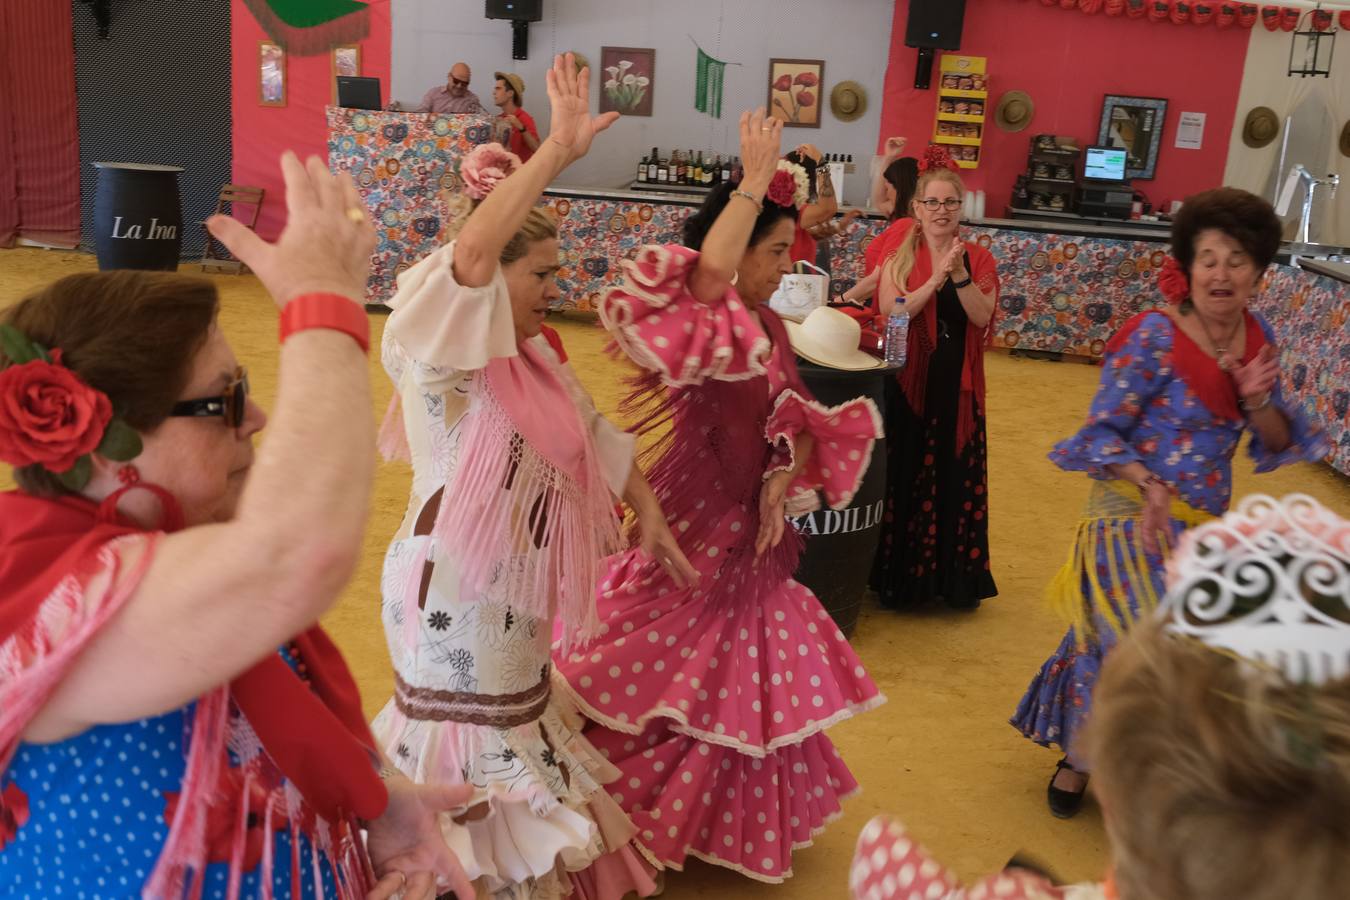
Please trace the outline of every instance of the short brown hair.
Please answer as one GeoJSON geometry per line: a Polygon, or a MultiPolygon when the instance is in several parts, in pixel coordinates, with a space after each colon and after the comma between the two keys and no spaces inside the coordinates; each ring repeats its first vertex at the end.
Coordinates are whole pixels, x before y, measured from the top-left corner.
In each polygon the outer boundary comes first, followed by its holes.
{"type": "Polygon", "coordinates": [[[1121,900],[1311,900],[1344,895],[1350,876],[1350,680],[1319,687],[1295,686],[1197,642],[1168,635],[1157,623],[1137,625],[1107,660],[1095,694],[1087,740],[1093,771],[1105,811],[1121,900]]]}
{"type": "MultiPolygon", "coordinates": [[[[115,413],[140,432],[150,432],[164,421],[190,379],[192,361],[204,343],[219,310],[216,287],[208,280],[168,272],[112,271],[69,275],[30,295],[3,312],[3,320],[40,345],[62,350],[62,364],[79,375],[83,381],[108,395],[115,413]]],[[[57,478],[38,465],[16,468],[13,475],[19,487],[31,494],[54,496],[69,492],[57,478]]]]}
{"type": "Polygon", "coordinates": [[[1218,229],[1239,243],[1260,269],[1264,269],[1274,261],[1282,238],[1283,226],[1270,203],[1258,196],[1238,188],[1222,187],[1199,193],[1187,198],[1173,220],[1171,235],[1172,253],[1188,273],[1194,260],[1196,238],[1206,229],[1218,229]]]}

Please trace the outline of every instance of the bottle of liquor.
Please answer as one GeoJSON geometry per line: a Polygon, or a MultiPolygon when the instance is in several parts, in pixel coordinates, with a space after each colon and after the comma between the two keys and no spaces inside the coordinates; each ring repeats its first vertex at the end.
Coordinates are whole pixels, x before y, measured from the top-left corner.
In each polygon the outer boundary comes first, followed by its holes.
{"type": "Polygon", "coordinates": [[[731,161],[729,156],[721,159],[719,175],[719,182],[725,183],[731,181],[731,161]]]}
{"type": "Polygon", "coordinates": [[[647,183],[647,159],[644,157],[640,157],[637,167],[636,182],[641,183],[647,183]]]}
{"type": "Polygon", "coordinates": [[[658,168],[659,160],[657,147],[653,147],[651,154],[647,162],[647,182],[654,183],[658,181],[658,168]]]}
{"type": "Polygon", "coordinates": [[[670,164],[668,160],[664,158],[658,162],[658,182],[662,184],[668,184],[670,180],[670,164]]]}
{"type": "Polygon", "coordinates": [[[676,176],[672,179],[672,183],[685,184],[689,182],[691,171],[691,161],[687,153],[676,151],[678,154],[678,164],[673,163],[676,171],[676,176]]]}
{"type": "Polygon", "coordinates": [[[733,161],[732,180],[738,183],[743,180],[744,172],[742,163],[738,155],[735,156],[733,161]]]}
{"type": "Polygon", "coordinates": [[[709,151],[705,151],[704,155],[702,183],[704,187],[711,187],[714,182],[715,163],[713,158],[713,154],[709,151]]]}

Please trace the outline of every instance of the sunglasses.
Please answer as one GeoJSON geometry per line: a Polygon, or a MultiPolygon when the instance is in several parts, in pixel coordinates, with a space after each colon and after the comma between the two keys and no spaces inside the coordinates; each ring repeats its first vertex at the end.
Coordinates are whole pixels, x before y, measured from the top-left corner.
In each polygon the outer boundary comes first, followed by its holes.
{"type": "Polygon", "coordinates": [[[242,426],[245,416],[249,390],[249,384],[246,368],[241,366],[236,369],[233,379],[225,386],[223,395],[178,402],[171,409],[169,413],[170,417],[223,417],[227,426],[236,429],[242,426]]]}
{"type": "Polygon", "coordinates": [[[933,198],[926,199],[917,201],[930,211],[937,211],[940,207],[948,211],[954,211],[963,207],[963,201],[955,198],[949,198],[945,200],[940,200],[933,198]]]}
{"type": "Polygon", "coordinates": [[[451,77],[452,83],[458,86],[464,87],[468,87],[471,81],[467,80],[461,80],[452,76],[451,77]]]}

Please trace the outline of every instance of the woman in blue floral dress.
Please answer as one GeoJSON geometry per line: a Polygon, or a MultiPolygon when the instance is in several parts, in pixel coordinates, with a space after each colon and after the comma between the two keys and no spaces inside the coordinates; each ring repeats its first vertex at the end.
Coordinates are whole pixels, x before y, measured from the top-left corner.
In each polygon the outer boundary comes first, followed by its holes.
{"type": "Polygon", "coordinates": [[[1268,323],[1247,309],[1278,249],[1282,225],[1267,202],[1242,190],[1222,188],[1192,196],[1173,220],[1173,254],[1158,283],[1173,307],[1141,313],[1126,323],[1109,343],[1100,384],[1083,429],[1054,448],[1049,458],[1064,470],[1083,471],[1096,480],[1069,557],[1049,588],[1051,601],[1070,623],[1069,631],[1032,681],[1011,722],[1038,745],[1058,745],[1065,753],[1047,790],[1051,813],[1065,819],[1079,811],[1088,773],[1076,739],[1090,712],[1093,691],[1104,657],[1134,620],[1155,606],[1162,591],[1163,552],[1179,531],[1226,512],[1231,497],[1231,463],[1244,430],[1252,432],[1249,452],[1261,473],[1298,460],[1321,460],[1330,450],[1323,434],[1282,398],[1274,334],[1268,323]]]}

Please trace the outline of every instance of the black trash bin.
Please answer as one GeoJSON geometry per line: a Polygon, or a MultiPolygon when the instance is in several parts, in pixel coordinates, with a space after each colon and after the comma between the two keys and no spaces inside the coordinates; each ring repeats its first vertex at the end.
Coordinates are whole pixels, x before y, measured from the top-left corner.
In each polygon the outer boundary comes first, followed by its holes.
{"type": "MultiPolygon", "coordinates": [[[[850,505],[842,510],[821,509],[811,514],[791,519],[792,523],[805,538],[805,549],[794,577],[813,591],[847,637],[853,634],[867,588],[874,556],[878,546],[886,485],[886,450],[884,437],[876,442],[869,466],[850,505]]],[[[884,414],[884,388],[887,378],[894,378],[894,370],[885,368],[851,371],[821,367],[798,357],[797,364],[803,381],[819,402],[833,407],[859,397],[870,398],[884,414]]]]}
{"type": "Polygon", "coordinates": [[[181,248],[182,218],[178,179],[182,167],[140,163],[94,162],[98,172],[94,217],[95,248],[100,270],[121,269],[163,270],[177,270],[181,248]]]}

